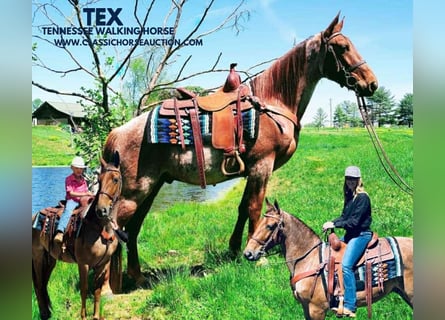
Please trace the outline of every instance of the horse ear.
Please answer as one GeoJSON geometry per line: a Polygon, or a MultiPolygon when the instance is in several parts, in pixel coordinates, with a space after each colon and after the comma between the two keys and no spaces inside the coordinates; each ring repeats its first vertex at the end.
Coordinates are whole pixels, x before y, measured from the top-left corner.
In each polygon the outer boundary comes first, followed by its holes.
{"type": "Polygon", "coordinates": [[[106,161],[101,157],[100,160],[102,168],[105,168],[107,165],[106,161]]]}
{"type": "Polygon", "coordinates": [[[276,201],[275,199],[274,206],[279,213],[281,212],[277,199],[276,201]]]}
{"type": "Polygon", "coordinates": [[[118,151],[115,151],[114,156],[114,166],[117,168],[119,168],[120,162],[120,156],[118,151]]]}
{"type": "Polygon", "coordinates": [[[339,32],[342,30],[344,22],[344,16],[341,21],[334,27],[334,33],[339,32]]]}
{"type": "Polygon", "coordinates": [[[343,19],[339,26],[341,27],[339,29],[335,27],[339,24],[338,23],[340,14],[340,10],[333,20],[323,33],[323,36],[325,39],[330,37],[334,32],[339,32],[341,29],[343,25],[343,19]]]}

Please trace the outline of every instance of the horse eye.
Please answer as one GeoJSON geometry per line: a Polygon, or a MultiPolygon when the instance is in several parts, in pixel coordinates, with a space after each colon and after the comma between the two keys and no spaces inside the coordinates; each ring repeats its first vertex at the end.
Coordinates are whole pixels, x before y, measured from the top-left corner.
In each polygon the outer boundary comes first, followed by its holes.
{"type": "Polygon", "coordinates": [[[349,46],[347,45],[341,45],[340,48],[342,53],[347,52],[345,51],[349,51],[349,46]]]}
{"type": "Polygon", "coordinates": [[[117,178],[113,178],[113,181],[116,185],[119,181],[119,179],[117,178]]]}
{"type": "Polygon", "coordinates": [[[276,223],[272,223],[274,224],[269,224],[266,226],[266,230],[267,229],[271,231],[273,231],[275,229],[276,225],[276,223]]]}

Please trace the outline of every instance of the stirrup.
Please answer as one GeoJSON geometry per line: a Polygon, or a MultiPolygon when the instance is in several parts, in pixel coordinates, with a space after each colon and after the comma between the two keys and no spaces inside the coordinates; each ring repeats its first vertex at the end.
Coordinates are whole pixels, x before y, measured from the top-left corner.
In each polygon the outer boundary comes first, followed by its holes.
{"type": "Polygon", "coordinates": [[[239,167],[239,170],[234,172],[228,172],[226,169],[226,165],[227,161],[232,155],[229,156],[225,155],[221,165],[221,171],[222,171],[224,175],[228,176],[235,175],[239,175],[245,171],[245,165],[240,156],[239,157],[239,153],[237,150],[233,152],[233,155],[238,163],[239,167]]]}

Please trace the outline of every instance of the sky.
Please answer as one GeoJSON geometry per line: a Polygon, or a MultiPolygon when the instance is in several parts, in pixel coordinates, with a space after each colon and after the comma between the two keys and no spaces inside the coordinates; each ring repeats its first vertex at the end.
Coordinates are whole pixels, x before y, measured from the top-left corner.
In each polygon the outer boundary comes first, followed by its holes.
{"type": "MultiPolygon", "coordinates": [[[[238,70],[246,70],[262,62],[282,56],[296,44],[325,29],[339,11],[344,21],[343,34],[349,37],[378,78],[379,84],[389,90],[394,96],[396,102],[400,101],[406,93],[413,93],[413,18],[412,1],[357,1],[347,0],[331,1],[251,0],[246,2],[242,8],[249,11],[249,19],[242,21],[243,28],[238,34],[232,29],[223,30],[203,39],[203,45],[188,47],[181,51],[174,64],[169,68],[168,75],[172,76],[190,54],[192,57],[184,72],[193,73],[208,69],[213,65],[219,53],[223,52],[217,68],[228,68],[230,63],[236,62],[238,70]]],[[[302,120],[303,124],[312,122],[318,108],[322,108],[328,116],[338,104],[346,100],[356,102],[355,93],[327,79],[322,79],[318,84],[302,120]]],[[[78,73],[62,77],[33,66],[32,79],[48,87],[70,92],[78,92],[81,86],[92,87],[92,78],[78,73]]],[[[74,66],[70,58],[62,51],[39,42],[38,52],[47,64],[57,69],[67,69],[74,66]]],[[[179,38],[196,25],[199,15],[207,2],[190,0],[185,6],[182,23],[178,34],[179,38]]],[[[91,7],[123,8],[119,16],[124,26],[135,27],[136,23],[132,16],[133,8],[131,1],[104,0],[96,3],[91,7]]],[[[211,29],[234,8],[235,1],[216,0],[202,31],[211,29]]],[[[214,73],[186,81],[177,86],[193,85],[210,88],[222,85],[227,73],[214,73]]],[[[78,99],[49,93],[32,86],[32,99],[73,102],[78,99]]],[[[166,12],[165,2],[158,1],[158,5],[154,10],[148,21],[149,26],[161,26],[166,12]]],[[[90,66],[91,56],[85,46],[70,47],[76,56],[85,65],[90,66]]],[[[128,46],[106,48],[117,60],[122,59],[128,46]]],[[[59,9],[68,17],[72,12],[65,2],[55,2],[59,9]]],[[[33,17],[33,25],[42,24],[41,16],[36,13],[33,17]]],[[[55,19],[58,26],[67,26],[66,21],[55,19]]],[[[43,36],[41,30],[33,28],[33,35],[43,36]]],[[[112,85],[118,90],[122,87],[123,81],[112,85]]],[[[55,36],[46,36],[52,42],[55,36]]],[[[39,39],[33,38],[33,42],[39,39]]]]}

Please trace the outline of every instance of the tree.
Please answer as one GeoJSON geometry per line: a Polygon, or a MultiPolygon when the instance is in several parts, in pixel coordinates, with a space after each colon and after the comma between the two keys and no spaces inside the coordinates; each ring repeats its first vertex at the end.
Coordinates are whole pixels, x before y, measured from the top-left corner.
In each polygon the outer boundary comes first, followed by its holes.
{"type": "MultiPolygon", "coordinates": [[[[143,62],[136,59],[140,50],[143,32],[139,32],[131,45],[120,51],[115,46],[107,44],[108,36],[97,33],[99,21],[92,22],[92,17],[84,12],[94,10],[91,6],[100,2],[96,0],[79,1],[71,0],[64,4],[51,1],[43,2],[32,0],[33,16],[33,33],[32,56],[33,68],[42,68],[49,72],[65,77],[88,76],[96,85],[92,88],[82,87],[74,92],[52,87],[33,79],[32,85],[48,92],[81,98],[88,107],[87,121],[93,130],[88,134],[102,136],[111,130],[123,113],[119,110],[117,118],[112,109],[126,108],[121,98],[122,90],[115,89],[118,83],[124,81],[128,68],[133,68],[126,80],[134,85],[142,69],[143,62]],[[77,40],[63,33],[55,37],[44,32],[50,28],[58,29],[69,28],[77,31],[76,37],[84,46],[69,46],[69,40],[77,40]],[[39,48],[47,46],[54,52],[59,52],[57,61],[53,61],[39,48]],[[78,32],[90,29],[97,32],[78,32]]],[[[150,0],[148,6],[142,6],[138,0],[134,0],[133,22],[141,31],[148,27],[148,21],[158,21],[160,8],[164,8],[164,19],[160,20],[169,31],[155,47],[145,62],[145,75],[148,80],[143,89],[134,87],[133,104],[136,99],[136,94],[140,94],[136,104],[136,114],[140,114],[153,94],[170,88],[176,83],[196,76],[200,74],[228,70],[216,68],[222,53],[214,61],[198,73],[187,73],[187,66],[193,55],[187,56],[178,70],[171,80],[166,80],[163,75],[168,65],[176,63],[180,56],[180,51],[189,40],[197,41],[225,28],[231,28],[236,32],[240,31],[242,21],[249,17],[249,12],[242,9],[245,0],[239,1],[226,16],[212,16],[212,27],[204,30],[204,21],[209,18],[209,13],[214,6],[215,0],[210,0],[203,8],[194,25],[187,24],[179,31],[184,14],[188,8],[186,0],[171,1],[169,6],[159,0],[150,0]]],[[[84,141],[82,148],[88,148],[89,141],[84,141]]],[[[97,146],[89,150],[101,150],[97,146]]],[[[85,135],[86,140],[92,138],[85,135]]],[[[118,23],[115,18],[112,23],[118,23]]]]}
{"type": "Polygon", "coordinates": [[[357,104],[353,102],[349,101],[344,101],[337,105],[336,109],[336,113],[339,113],[342,118],[343,122],[343,125],[347,124],[351,127],[357,127],[361,125],[361,120],[358,109],[357,104]],[[342,113],[340,113],[337,109],[342,111],[342,113]]]}
{"type": "Polygon", "coordinates": [[[385,124],[394,124],[394,113],[395,101],[394,97],[389,90],[382,86],[378,88],[372,96],[367,98],[371,103],[371,118],[374,123],[377,122],[379,127],[385,124]]]}
{"type": "Polygon", "coordinates": [[[334,111],[334,117],[333,122],[335,127],[340,128],[344,127],[346,125],[347,121],[347,116],[341,105],[337,105],[334,111]]]}
{"type": "Polygon", "coordinates": [[[397,124],[402,125],[406,125],[410,128],[413,124],[413,94],[411,93],[406,93],[403,97],[401,101],[399,103],[397,111],[396,110],[397,116],[397,124]]]}
{"type": "Polygon", "coordinates": [[[324,127],[324,124],[328,116],[327,115],[325,111],[320,107],[321,108],[318,108],[314,117],[314,125],[319,129],[322,127],[324,127]]]}
{"type": "Polygon", "coordinates": [[[32,103],[32,112],[33,112],[42,104],[42,100],[39,98],[37,98],[33,100],[32,103]]]}

